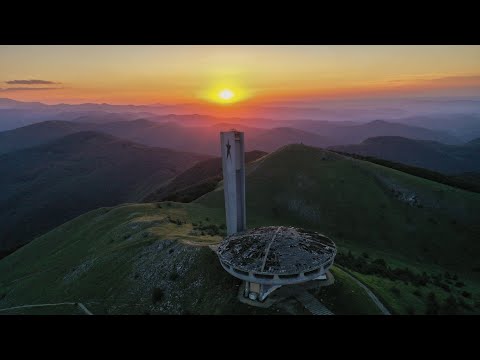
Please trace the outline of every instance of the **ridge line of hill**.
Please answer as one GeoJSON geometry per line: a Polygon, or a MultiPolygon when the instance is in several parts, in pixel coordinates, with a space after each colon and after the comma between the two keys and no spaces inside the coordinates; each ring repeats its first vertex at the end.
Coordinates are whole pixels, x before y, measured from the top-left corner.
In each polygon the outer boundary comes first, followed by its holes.
{"type": "Polygon", "coordinates": [[[412,175],[439,183],[475,193],[480,193],[480,181],[470,181],[460,176],[450,176],[425,168],[408,165],[371,156],[367,156],[331,149],[327,150],[347,157],[366,161],[380,165],[412,175]]]}

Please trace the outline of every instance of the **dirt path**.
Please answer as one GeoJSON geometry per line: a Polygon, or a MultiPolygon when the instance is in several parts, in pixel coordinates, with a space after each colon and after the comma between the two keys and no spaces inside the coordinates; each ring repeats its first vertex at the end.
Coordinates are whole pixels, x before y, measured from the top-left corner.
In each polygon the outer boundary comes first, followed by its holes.
{"type": "Polygon", "coordinates": [[[385,315],[392,315],[389,311],[371,290],[360,281],[352,275],[349,271],[344,268],[337,265],[340,268],[352,279],[360,286],[364,289],[367,294],[377,306],[384,316],[385,315]]]}
{"type": "Polygon", "coordinates": [[[0,312],[18,309],[24,308],[45,307],[50,306],[71,305],[78,306],[85,314],[89,315],[93,315],[82,303],[66,302],[62,303],[44,304],[28,305],[18,306],[9,308],[1,309],[0,308],[0,312]]]}

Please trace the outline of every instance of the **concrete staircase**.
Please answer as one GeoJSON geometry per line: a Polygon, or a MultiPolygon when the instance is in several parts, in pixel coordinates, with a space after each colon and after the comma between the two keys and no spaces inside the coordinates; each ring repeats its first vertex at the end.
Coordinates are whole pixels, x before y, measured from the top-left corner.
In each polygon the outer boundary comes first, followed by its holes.
{"type": "Polygon", "coordinates": [[[305,289],[299,289],[298,293],[297,293],[296,297],[304,306],[308,310],[314,315],[335,315],[305,289]]]}

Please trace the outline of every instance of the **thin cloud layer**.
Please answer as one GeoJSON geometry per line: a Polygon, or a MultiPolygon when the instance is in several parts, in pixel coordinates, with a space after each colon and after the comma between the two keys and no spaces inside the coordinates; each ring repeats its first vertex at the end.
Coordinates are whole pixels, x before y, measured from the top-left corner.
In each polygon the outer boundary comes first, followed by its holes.
{"type": "Polygon", "coordinates": [[[55,87],[43,87],[39,88],[29,87],[16,87],[14,88],[0,88],[0,92],[19,91],[28,91],[35,90],[33,91],[40,90],[56,90],[61,89],[63,88],[55,87]]]}
{"type": "Polygon", "coordinates": [[[4,83],[11,85],[40,85],[59,84],[56,82],[45,80],[31,79],[33,80],[15,80],[7,81],[4,83]]]}

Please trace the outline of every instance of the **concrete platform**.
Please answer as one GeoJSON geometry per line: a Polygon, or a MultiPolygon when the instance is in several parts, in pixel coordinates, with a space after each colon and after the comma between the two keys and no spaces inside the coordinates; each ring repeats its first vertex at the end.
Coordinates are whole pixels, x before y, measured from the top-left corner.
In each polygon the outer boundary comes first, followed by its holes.
{"type": "MultiPolygon", "coordinates": [[[[335,280],[330,271],[327,271],[327,280],[314,280],[303,283],[292,285],[286,285],[277,289],[273,292],[262,302],[258,301],[254,301],[244,297],[245,282],[243,282],[239,289],[237,297],[240,302],[253,306],[264,308],[268,308],[274,304],[290,297],[296,297],[307,309],[313,313],[308,307],[319,309],[319,306],[306,306],[307,300],[309,304],[314,304],[309,297],[305,294],[308,290],[317,289],[321,287],[332,285],[335,280]]],[[[324,312],[329,312],[329,310],[325,308],[324,312]]],[[[311,295],[317,302],[322,304],[311,295]]]]}

